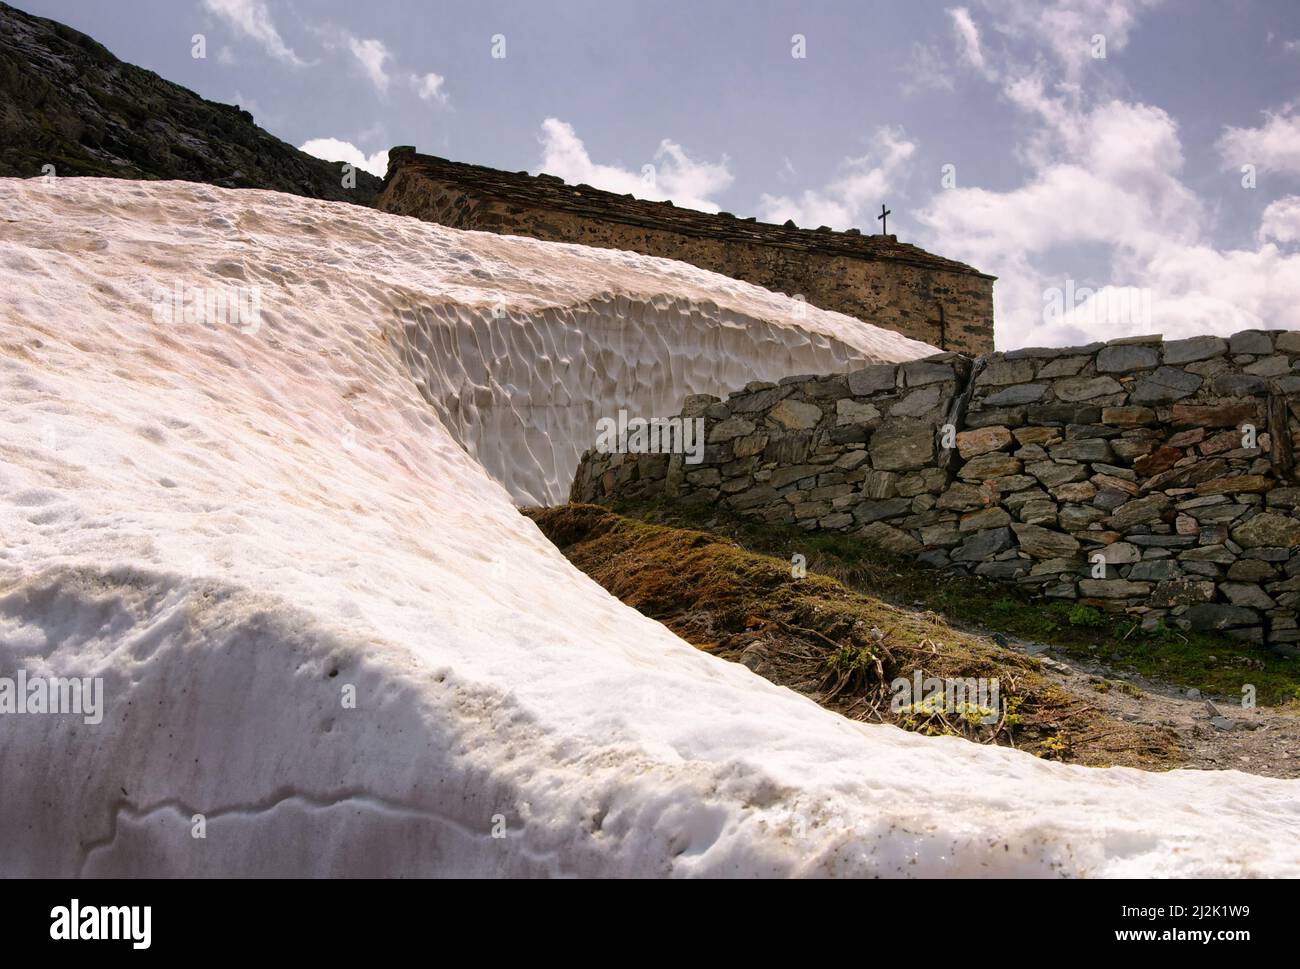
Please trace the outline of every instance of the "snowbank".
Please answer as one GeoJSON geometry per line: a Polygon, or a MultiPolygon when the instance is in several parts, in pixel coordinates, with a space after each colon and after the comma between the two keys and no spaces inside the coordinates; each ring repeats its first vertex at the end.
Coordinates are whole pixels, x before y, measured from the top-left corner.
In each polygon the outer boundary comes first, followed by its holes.
{"type": "Polygon", "coordinates": [[[75,715],[0,714],[0,874],[610,874],[1056,875],[1300,874],[1300,785],[1228,772],[1155,774],[1062,767],[1016,753],[851,723],[736,666],[709,658],[611,598],[555,551],[511,501],[554,496],[590,436],[595,408],[668,413],[684,393],[725,388],[759,377],[919,355],[926,348],[790,301],[681,264],[616,252],[465,233],[336,204],[183,183],[0,181],[0,677],[102,677],[102,723],[75,715]],[[158,322],[148,297],[180,284],[183,293],[261,288],[257,322],[158,322]]]}

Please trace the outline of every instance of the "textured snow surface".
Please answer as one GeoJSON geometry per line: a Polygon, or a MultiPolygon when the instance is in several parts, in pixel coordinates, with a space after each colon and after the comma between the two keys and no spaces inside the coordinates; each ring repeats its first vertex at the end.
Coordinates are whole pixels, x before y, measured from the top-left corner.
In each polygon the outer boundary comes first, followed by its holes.
{"type": "MultiPolygon", "coordinates": [[[[595,442],[597,419],[624,409],[633,417],[676,414],[686,394],[731,392],[752,381],[852,369],[867,363],[909,360],[939,352],[926,344],[680,262],[603,249],[447,229],[414,219],[307,206],[275,193],[213,194],[183,183],[159,191],[111,181],[103,185],[13,187],[34,205],[26,217],[42,220],[61,215],[79,228],[69,256],[96,256],[81,285],[110,281],[115,291],[100,293],[98,311],[118,314],[162,288],[258,288],[267,336],[323,362],[333,354],[379,353],[385,341],[402,361],[397,369],[357,371],[386,383],[356,393],[419,392],[449,432],[523,505],[566,501],[580,454],[595,442]]],[[[365,436],[345,407],[329,410],[343,434],[365,436]]],[[[33,248],[56,248],[58,243],[36,237],[33,248]]]]}
{"type": "Polygon", "coordinates": [[[359,874],[1058,875],[1300,874],[1300,785],[1229,772],[1152,774],[1055,766],[1012,751],[851,723],[734,665],[706,656],[610,597],[553,549],[511,500],[560,494],[596,415],[620,405],[670,413],[685,392],[726,389],[756,378],[925,354],[924,347],[773,295],[680,264],[633,255],[454,231],[344,205],[186,184],[64,179],[51,185],[0,179],[0,675],[103,677],[104,721],[29,713],[0,715],[0,874],[359,874]],[[183,285],[260,285],[261,328],[155,323],[144,290],[183,285]],[[192,838],[196,814],[206,818],[206,838],[192,838]]]}

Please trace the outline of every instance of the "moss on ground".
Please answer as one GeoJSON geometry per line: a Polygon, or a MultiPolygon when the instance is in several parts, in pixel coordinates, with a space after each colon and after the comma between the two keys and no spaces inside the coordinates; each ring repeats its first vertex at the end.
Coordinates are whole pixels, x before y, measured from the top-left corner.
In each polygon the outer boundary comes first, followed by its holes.
{"type": "MultiPolygon", "coordinates": [[[[1011,745],[1048,758],[1098,766],[1174,767],[1184,762],[1178,740],[1169,730],[1126,722],[1098,709],[1088,698],[1061,688],[1042,672],[1039,660],[959,629],[936,612],[903,607],[854,589],[837,575],[817,574],[834,565],[870,589],[871,575],[897,568],[864,559],[856,549],[835,547],[824,538],[815,551],[803,533],[788,537],[808,559],[808,576],[794,578],[783,537],[772,532],[738,541],[727,535],[624,516],[594,505],[569,505],[526,512],[575,565],[624,602],[660,622],[698,648],[745,665],[769,679],[806,694],[852,719],[889,723],[924,733],[955,735],[979,742],[1011,745]],[[1001,704],[995,718],[971,705],[954,709],[895,705],[890,685],[898,678],[912,678],[918,670],[923,677],[998,679],[1001,704]]],[[[941,595],[945,587],[930,574],[912,581],[899,572],[889,585],[897,593],[923,584],[930,595],[941,595]]]]}
{"type": "Polygon", "coordinates": [[[716,509],[693,510],[657,503],[614,507],[616,512],[639,521],[699,529],[731,539],[744,549],[789,561],[796,552],[805,556],[808,571],[835,578],[852,589],[904,607],[931,610],[955,627],[1052,645],[1071,657],[1103,664],[1118,673],[1134,675],[1179,688],[1196,688],[1206,695],[1239,701],[1247,684],[1254,688],[1259,705],[1300,703],[1300,659],[1285,657],[1220,635],[1163,628],[1150,632],[1141,630],[1136,619],[1104,613],[1082,604],[1036,598],[1014,587],[978,578],[944,575],[840,533],[808,533],[796,527],[768,525],[721,513],[716,509]]]}

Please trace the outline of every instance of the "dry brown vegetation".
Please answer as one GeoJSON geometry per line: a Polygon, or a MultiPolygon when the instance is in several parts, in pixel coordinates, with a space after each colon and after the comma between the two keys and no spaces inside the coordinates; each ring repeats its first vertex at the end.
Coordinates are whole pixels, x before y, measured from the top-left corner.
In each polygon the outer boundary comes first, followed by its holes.
{"type": "Polygon", "coordinates": [[[813,574],[794,579],[789,561],[746,551],[729,539],[686,528],[650,524],[627,518],[595,505],[569,505],[526,512],[573,563],[625,603],[655,619],[698,648],[725,659],[740,662],[769,680],[810,696],[847,717],[872,722],[885,722],[930,734],[957,734],[973,741],[1014,746],[1049,758],[1095,766],[1174,767],[1185,762],[1175,733],[1153,726],[1129,723],[1102,711],[1085,695],[1061,688],[1042,670],[1038,660],[954,628],[933,612],[903,609],[852,590],[834,579],[813,574]],[[892,709],[890,684],[899,677],[911,679],[918,669],[923,677],[998,679],[1002,704],[988,724],[989,710],[892,709]]]}

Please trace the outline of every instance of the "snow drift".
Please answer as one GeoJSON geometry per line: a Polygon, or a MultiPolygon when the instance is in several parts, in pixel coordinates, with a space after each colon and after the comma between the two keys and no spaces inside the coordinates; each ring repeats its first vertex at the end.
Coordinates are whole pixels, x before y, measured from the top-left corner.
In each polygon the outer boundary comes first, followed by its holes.
{"type": "Polygon", "coordinates": [[[668,413],[686,392],[723,390],[753,379],[925,354],[921,345],[679,263],[622,253],[451,230],[343,205],[193,184],[73,180],[0,183],[0,677],[100,677],[105,697],[101,723],[66,714],[0,714],[0,874],[1182,875],[1300,874],[1300,785],[1229,772],[1153,774],[1056,766],[1013,752],[849,722],[736,666],[706,656],[613,599],[564,560],[511,501],[557,498],[600,412],[668,413]],[[258,290],[257,320],[189,321],[155,314],[155,291],[238,293],[258,290]]]}

